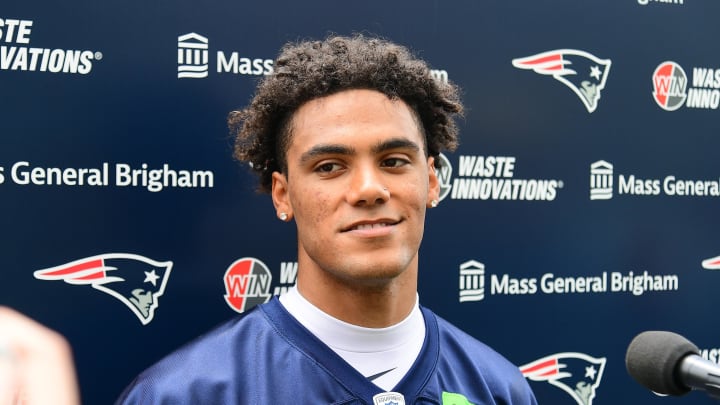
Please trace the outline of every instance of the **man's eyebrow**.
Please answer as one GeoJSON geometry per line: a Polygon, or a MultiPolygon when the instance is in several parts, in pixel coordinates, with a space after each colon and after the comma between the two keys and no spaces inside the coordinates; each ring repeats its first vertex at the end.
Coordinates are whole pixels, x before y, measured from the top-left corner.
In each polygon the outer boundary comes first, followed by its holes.
{"type": "Polygon", "coordinates": [[[419,151],[421,150],[420,146],[416,143],[406,138],[398,137],[385,140],[372,147],[372,153],[378,153],[395,149],[410,149],[414,151],[419,151]]]}
{"type": "MultiPolygon", "coordinates": [[[[355,148],[349,146],[338,144],[320,144],[314,146],[300,156],[300,164],[304,164],[320,156],[329,155],[341,155],[350,156],[356,152],[355,148]]],[[[392,138],[378,143],[371,148],[372,153],[381,153],[389,150],[400,149],[410,149],[414,151],[420,151],[421,149],[417,143],[405,138],[392,138]]]]}
{"type": "Polygon", "coordinates": [[[320,156],[333,154],[336,155],[351,155],[355,153],[355,149],[344,145],[334,144],[321,144],[313,146],[310,150],[303,153],[300,157],[300,164],[304,164],[309,161],[320,156]]]}

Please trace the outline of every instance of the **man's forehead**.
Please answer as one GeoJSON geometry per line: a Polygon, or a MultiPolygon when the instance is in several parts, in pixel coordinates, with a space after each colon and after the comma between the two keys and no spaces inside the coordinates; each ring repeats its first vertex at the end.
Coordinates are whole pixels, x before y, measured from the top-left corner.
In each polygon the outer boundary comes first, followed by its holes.
{"type": "MultiPolygon", "coordinates": [[[[299,133],[312,136],[314,143],[336,143],[345,130],[356,129],[357,126],[380,127],[387,126],[386,138],[405,138],[412,143],[425,144],[424,133],[421,122],[416,111],[400,99],[393,99],[382,93],[374,90],[358,89],[352,89],[313,99],[304,103],[294,112],[289,121],[289,133],[292,139],[299,133]],[[407,125],[412,122],[411,126],[407,125]]],[[[375,141],[379,144],[385,140],[375,141]]],[[[290,140],[290,146],[294,143],[290,140]]]]}
{"type": "Polygon", "coordinates": [[[358,103],[365,105],[371,104],[390,113],[400,110],[405,110],[411,114],[417,115],[416,111],[402,99],[397,97],[392,97],[378,90],[359,88],[352,88],[332,93],[305,101],[298,106],[292,113],[291,118],[293,121],[299,118],[306,120],[313,117],[315,113],[322,113],[329,110],[336,111],[341,111],[348,108],[354,108],[354,105],[358,103]]]}

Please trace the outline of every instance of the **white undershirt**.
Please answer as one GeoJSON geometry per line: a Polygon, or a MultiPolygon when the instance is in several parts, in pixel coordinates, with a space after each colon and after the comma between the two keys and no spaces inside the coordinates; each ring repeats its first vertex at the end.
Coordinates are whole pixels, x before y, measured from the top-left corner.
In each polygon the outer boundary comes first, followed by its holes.
{"type": "Polygon", "coordinates": [[[296,286],[278,298],[286,310],[314,335],[365,377],[369,377],[392,370],[370,381],[386,391],[391,391],[410,369],[422,347],[425,335],[425,323],[419,307],[417,295],[415,304],[410,314],[398,324],[384,328],[366,328],[344,322],[325,313],[305,299],[299,292],[296,286]]]}

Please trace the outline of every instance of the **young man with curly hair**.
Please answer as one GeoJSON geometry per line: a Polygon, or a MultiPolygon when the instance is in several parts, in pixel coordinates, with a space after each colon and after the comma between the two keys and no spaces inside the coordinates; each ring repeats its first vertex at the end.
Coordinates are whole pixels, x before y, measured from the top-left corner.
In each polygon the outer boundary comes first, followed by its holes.
{"type": "Polygon", "coordinates": [[[385,40],[357,35],[285,45],[273,71],[260,85],[249,107],[230,113],[229,123],[236,135],[235,158],[248,163],[259,178],[259,191],[270,193],[279,220],[296,222],[298,242],[298,283],[290,292],[239,316],[175,352],[140,375],[117,402],[125,404],[183,403],[252,404],[537,404],[520,370],[499,354],[418,304],[418,252],[423,234],[426,210],[439,204],[439,184],[435,169],[439,152],[457,147],[457,130],[453,116],[463,111],[456,86],[434,80],[427,65],[403,47],[385,40]]]}

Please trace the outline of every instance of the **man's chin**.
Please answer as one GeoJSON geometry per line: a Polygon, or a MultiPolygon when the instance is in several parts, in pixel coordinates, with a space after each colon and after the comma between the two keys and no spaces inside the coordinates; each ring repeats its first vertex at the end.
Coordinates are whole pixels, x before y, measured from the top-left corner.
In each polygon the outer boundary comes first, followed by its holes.
{"type": "Polygon", "coordinates": [[[358,265],[346,267],[345,271],[341,272],[340,277],[345,279],[348,283],[360,286],[373,287],[383,287],[393,282],[407,270],[407,266],[399,263],[390,263],[387,261],[374,260],[370,262],[358,263],[358,265]]]}

